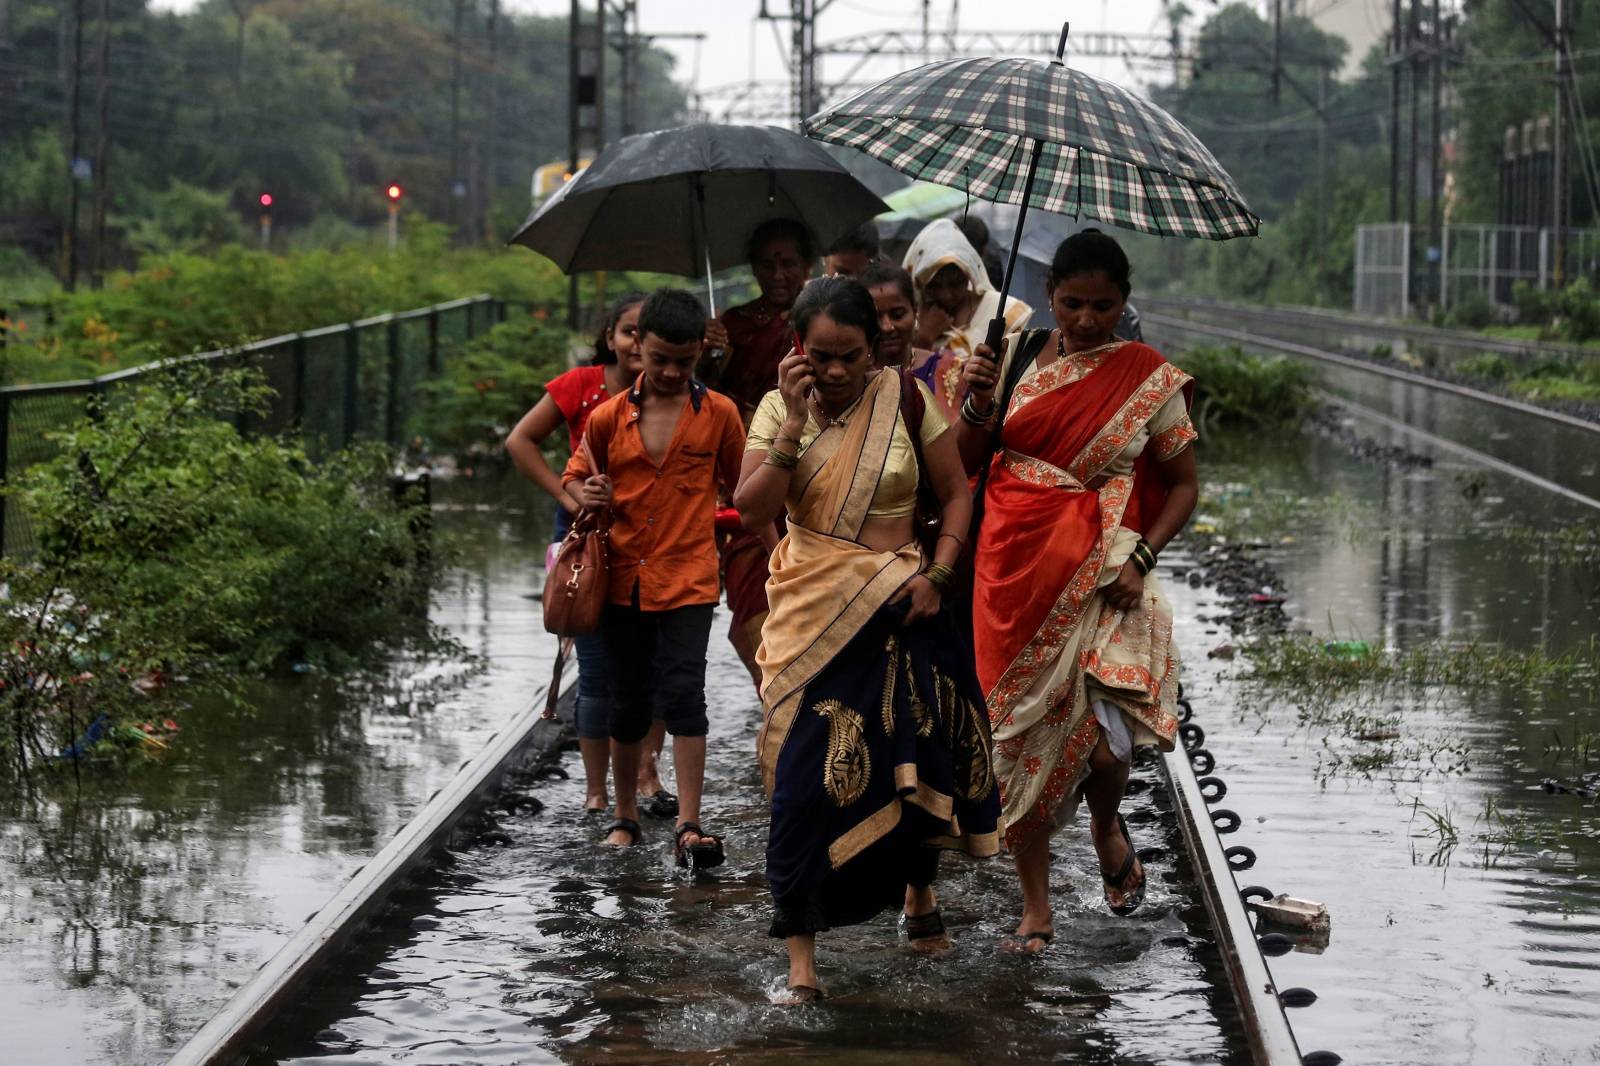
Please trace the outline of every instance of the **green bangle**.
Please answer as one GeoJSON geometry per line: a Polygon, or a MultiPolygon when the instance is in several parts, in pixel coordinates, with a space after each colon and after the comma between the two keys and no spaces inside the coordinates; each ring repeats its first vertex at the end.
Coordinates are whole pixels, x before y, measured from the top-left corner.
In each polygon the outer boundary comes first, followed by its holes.
{"type": "Polygon", "coordinates": [[[767,450],[767,461],[773,465],[786,470],[794,470],[798,464],[798,455],[781,451],[774,445],[767,450]]]}

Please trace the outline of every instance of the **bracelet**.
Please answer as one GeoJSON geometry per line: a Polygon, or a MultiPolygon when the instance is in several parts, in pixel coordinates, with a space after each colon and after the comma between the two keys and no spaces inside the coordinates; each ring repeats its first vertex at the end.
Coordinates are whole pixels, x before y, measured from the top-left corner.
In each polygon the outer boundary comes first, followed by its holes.
{"type": "Polygon", "coordinates": [[[933,563],[925,567],[921,574],[925,578],[937,588],[943,589],[948,586],[954,576],[954,569],[943,564],[933,563]]]}
{"type": "Polygon", "coordinates": [[[1135,546],[1130,556],[1131,560],[1142,577],[1155,568],[1156,562],[1156,556],[1146,540],[1142,536],[1135,546]]]}
{"type": "Polygon", "coordinates": [[[783,469],[792,471],[797,467],[799,459],[797,455],[781,451],[774,445],[768,449],[766,463],[783,469]]]}
{"type": "Polygon", "coordinates": [[[980,427],[986,426],[995,413],[995,405],[992,399],[987,411],[980,412],[974,403],[970,393],[962,404],[960,410],[960,417],[969,424],[980,427]]]}
{"type": "Polygon", "coordinates": [[[965,539],[951,532],[940,532],[938,539],[942,539],[947,537],[954,540],[964,548],[967,545],[965,539]]]}

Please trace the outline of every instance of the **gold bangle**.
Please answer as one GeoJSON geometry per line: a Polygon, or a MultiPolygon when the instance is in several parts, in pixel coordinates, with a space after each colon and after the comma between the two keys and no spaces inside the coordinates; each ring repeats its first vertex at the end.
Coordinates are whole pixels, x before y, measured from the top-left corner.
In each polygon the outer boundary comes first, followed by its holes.
{"type": "Polygon", "coordinates": [[[786,470],[794,470],[798,464],[798,455],[779,450],[775,445],[767,449],[767,462],[786,470]]]}
{"type": "Polygon", "coordinates": [[[945,588],[955,576],[952,568],[942,564],[934,563],[924,568],[921,575],[938,588],[945,588]]]}

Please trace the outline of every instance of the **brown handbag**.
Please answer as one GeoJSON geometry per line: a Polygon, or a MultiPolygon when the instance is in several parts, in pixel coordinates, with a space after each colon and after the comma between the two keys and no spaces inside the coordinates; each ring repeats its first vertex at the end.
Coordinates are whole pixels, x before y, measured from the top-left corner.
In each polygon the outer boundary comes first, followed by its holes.
{"type": "MultiPolygon", "coordinates": [[[[609,509],[597,512],[586,509],[576,520],[558,549],[554,565],[547,574],[543,598],[544,625],[547,632],[564,637],[587,635],[598,630],[609,588],[608,555],[611,518],[609,509]]],[[[604,474],[606,465],[604,453],[597,457],[587,434],[581,446],[589,450],[593,469],[604,474]]]]}
{"type": "Polygon", "coordinates": [[[586,511],[577,518],[558,550],[554,566],[548,573],[543,596],[544,625],[547,632],[564,637],[587,635],[598,629],[608,590],[608,547],[610,524],[609,512],[586,511]]]}

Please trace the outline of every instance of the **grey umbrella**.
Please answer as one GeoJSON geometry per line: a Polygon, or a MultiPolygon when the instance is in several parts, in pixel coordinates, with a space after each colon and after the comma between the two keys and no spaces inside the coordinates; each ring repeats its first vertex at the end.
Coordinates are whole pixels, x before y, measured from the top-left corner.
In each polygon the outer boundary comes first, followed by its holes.
{"type": "Polygon", "coordinates": [[[605,148],[589,167],[534,212],[510,239],[551,258],[565,272],[636,269],[691,276],[705,272],[709,288],[711,272],[747,262],[747,242],[758,225],[770,219],[789,218],[806,225],[821,248],[888,207],[815,142],[777,127],[698,124],[627,137],[605,148]]]}

